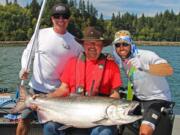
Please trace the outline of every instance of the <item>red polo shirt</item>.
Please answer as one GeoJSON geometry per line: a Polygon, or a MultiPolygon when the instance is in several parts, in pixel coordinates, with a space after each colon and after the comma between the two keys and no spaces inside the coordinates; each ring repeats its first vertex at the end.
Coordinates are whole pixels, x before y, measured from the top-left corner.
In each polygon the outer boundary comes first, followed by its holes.
{"type": "MultiPolygon", "coordinates": [[[[111,60],[106,60],[106,64],[105,66],[103,75],[99,91],[99,93],[107,95],[109,95],[111,94],[111,90],[120,87],[122,84],[121,76],[120,74],[120,70],[115,62],[111,60]]],[[[65,67],[65,68],[60,79],[62,82],[66,83],[69,87],[70,92],[73,93],[75,92],[76,84],[76,66],[77,58],[74,58],[70,60],[65,67]]],[[[86,61],[85,76],[85,90],[89,91],[91,89],[92,85],[92,76],[96,73],[95,69],[97,69],[97,63],[99,62],[95,61],[88,60],[86,61]]],[[[98,76],[97,77],[98,79],[98,76]]]]}

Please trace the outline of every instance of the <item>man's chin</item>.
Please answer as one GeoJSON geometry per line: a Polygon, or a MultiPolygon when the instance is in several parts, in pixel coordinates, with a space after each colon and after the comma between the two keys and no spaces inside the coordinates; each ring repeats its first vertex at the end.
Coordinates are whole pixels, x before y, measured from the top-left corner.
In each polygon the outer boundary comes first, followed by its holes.
{"type": "Polygon", "coordinates": [[[125,59],[130,58],[128,57],[132,54],[130,53],[126,54],[120,54],[122,55],[117,54],[119,55],[121,59],[125,59]]]}
{"type": "Polygon", "coordinates": [[[86,57],[90,60],[97,60],[98,58],[99,57],[92,55],[94,56],[88,56],[86,57]]]}
{"type": "Polygon", "coordinates": [[[120,55],[119,54],[120,58],[124,59],[128,57],[125,55],[120,55]]]}

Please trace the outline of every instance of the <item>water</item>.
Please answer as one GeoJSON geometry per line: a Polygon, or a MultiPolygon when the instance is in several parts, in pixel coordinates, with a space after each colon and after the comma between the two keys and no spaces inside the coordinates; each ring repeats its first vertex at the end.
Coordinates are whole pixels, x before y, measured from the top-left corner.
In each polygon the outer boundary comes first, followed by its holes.
{"type": "MultiPolygon", "coordinates": [[[[22,52],[25,47],[26,46],[16,46],[12,47],[0,47],[0,89],[4,89],[5,88],[9,90],[10,91],[15,91],[20,81],[18,76],[20,68],[21,68],[20,63],[22,52]]],[[[172,65],[174,69],[174,73],[172,76],[168,77],[167,78],[171,88],[172,92],[173,99],[176,103],[175,110],[180,110],[180,66],[179,57],[178,59],[180,52],[180,47],[176,46],[138,46],[138,48],[146,49],[151,50],[155,52],[160,56],[166,59],[172,65]]],[[[108,47],[104,50],[109,52],[112,49],[108,47]]]]}
{"type": "Polygon", "coordinates": [[[0,47],[0,88],[3,89],[7,89],[11,91],[14,91],[12,90],[16,89],[17,85],[20,81],[18,76],[19,72],[21,66],[20,65],[22,50],[23,52],[24,47],[20,47],[16,46],[17,47],[0,47]]]}

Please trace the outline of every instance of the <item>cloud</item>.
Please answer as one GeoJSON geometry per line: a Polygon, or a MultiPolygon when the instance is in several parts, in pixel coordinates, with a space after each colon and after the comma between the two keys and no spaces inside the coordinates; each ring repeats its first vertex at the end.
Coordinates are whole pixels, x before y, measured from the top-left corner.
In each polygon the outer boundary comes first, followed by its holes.
{"type": "MultiPolygon", "coordinates": [[[[176,13],[179,13],[180,11],[180,5],[179,7],[180,0],[89,0],[90,4],[91,2],[98,11],[98,14],[103,13],[104,18],[111,18],[112,14],[113,13],[117,14],[119,12],[122,14],[126,12],[128,12],[132,14],[136,14],[139,16],[141,16],[144,12],[144,15],[149,16],[153,16],[157,13],[163,12],[168,9],[168,10],[172,10],[176,13]]],[[[18,0],[18,3],[23,6],[25,6],[33,0],[18,0]]],[[[0,0],[0,4],[5,3],[5,0],[0,0]]],[[[77,5],[79,2],[79,0],[77,0],[77,5]]],[[[88,0],[84,0],[85,2],[85,4],[88,0]]],[[[15,0],[10,0],[13,1],[15,0]]],[[[37,0],[40,1],[42,0],[37,0]]]]}
{"type": "MultiPolygon", "coordinates": [[[[18,3],[22,6],[23,6],[23,7],[32,2],[32,0],[17,0],[18,3]]],[[[6,1],[6,0],[0,0],[0,4],[3,4],[4,5],[6,1]]],[[[14,2],[14,0],[8,0],[10,2],[14,2]]],[[[39,2],[43,0],[37,0],[39,2]]]]}
{"type": "MultiPolygon", "coordinates": [[[[127,12],[131,13],[136,14],[139,16],[143,13],[147,16],[152,16],[156,14],[157,13],[163,12],[168,9],[168,10],[172,10],[176,13],[178,13],[180,12],[180,8],[178,3],[180,3],[180,0],[89,0],[90,4],[91,2],[97,8],[100,13],[102,12],[105,18],[110,18],[112,15],[112,13],[116,13],[115,14],[119,12],[123,14],[123,13],[127,12]]],[[[88,0],[84,0],[87,1],[88,1],[88,0]]]]}

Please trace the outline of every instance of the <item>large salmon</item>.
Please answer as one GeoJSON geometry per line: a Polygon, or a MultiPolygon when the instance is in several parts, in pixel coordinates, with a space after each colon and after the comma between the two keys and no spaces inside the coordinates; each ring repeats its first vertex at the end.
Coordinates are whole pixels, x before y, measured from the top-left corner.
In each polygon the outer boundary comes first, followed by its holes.
{"type": "Polygon", "coordinates": [[[56,122],[61,123],[69,127],[86,128],[93,127],[99,125],[118,125],[130,123],[135,121],[141,118],[141,116],[137,116],[132,114],[133,110],[136,108],[139,103],[134,101],[128,101],[111,98],[107,97],[91,96],[71,96],[59,98],[53,98],[41,97],[41,96],[34,99],[29,95],[25,95],[25,89],[22,85],[20,88],[20,101],[24,101],[17,104],[17,105],[13,110],[14,113],[18,112],[26,107],[28,107],[32,104],[34,104],[39,107],[38,108],[37,113],[38,111],[39,120],[42,124],[48,121],[52,121],[56,122]]]}

